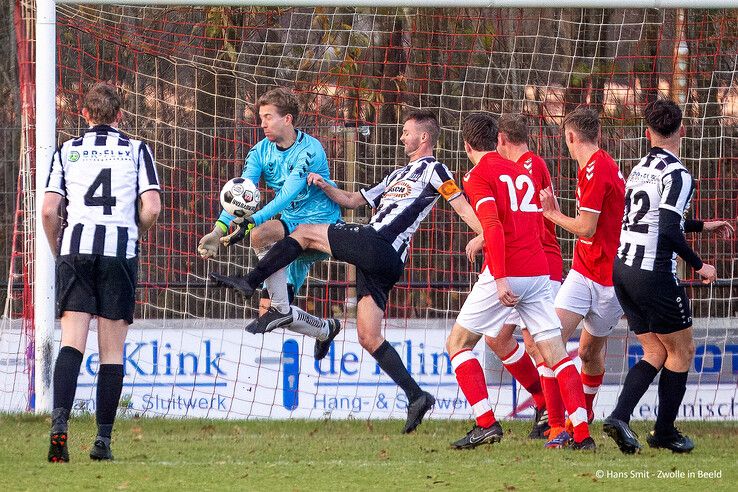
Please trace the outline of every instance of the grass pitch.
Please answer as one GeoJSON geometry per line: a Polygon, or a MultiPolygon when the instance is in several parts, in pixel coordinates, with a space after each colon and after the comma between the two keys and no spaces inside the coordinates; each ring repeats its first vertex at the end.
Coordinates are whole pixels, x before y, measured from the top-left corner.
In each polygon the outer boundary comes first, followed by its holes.
{"type": "MultiPolygon", "coordinates": [[[[711,490],[734,490],[738,479],[735,454],[738,449],[738,423],[681,423],[680,428],[696,441],[696,450],[686,456],[646,448],[640,455],[628,456],[621,454],[596,421],[592,431],[599,448],[596,453],[543,449],[543,442],[527,440],[529,421],[502,422],[505,435],[503,442],[466,451],[451,450],[448,444],[464,435],[472,423],[455,421],[425,421],[414,435],[400,435],[402,421],[223,421],[138,419],[118,420],[113,439],[114,462],[96,463],[87,458],[95,430],[93,417],[73,419],[70,429],[70,464],[51,464],[47,462],[49,418],[21,415],[1,415],[0,424],[0,490],[339,490],[536,490],[711,490]]],[[[634,428],[644,445],[649,423],[635,422],[634,428]]]]}

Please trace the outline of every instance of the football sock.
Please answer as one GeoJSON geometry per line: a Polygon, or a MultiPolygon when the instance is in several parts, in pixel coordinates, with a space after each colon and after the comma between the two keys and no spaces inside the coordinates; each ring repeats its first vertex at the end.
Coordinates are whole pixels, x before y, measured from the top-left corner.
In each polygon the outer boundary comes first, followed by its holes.
{"type": "Polygon", "coordinates": [[[558,382],[554,375],[553,370],[541,363],[538,368],[542,383],[543,392],[545,397],[549,423],[550,427],[563,428],[565,423],[565,410],[558,382]]]}
{"type": "Polygon", "coordinates": [[[588,428],[586,407],[581,378],[572,360],[567,356],[553,366],[553,371],[559,386],[561,396],[570,419],[574,428],[574,438],[575,442],[580,442],[590,436],[588,428]]]}
{"type": "Polygon", "coordinates": [[[614,418],[629,423],[633,411],[640,400],[646,392],[659,371],[645,360],[640,360],[628,371],[619,396],[616,406],[611,415],[614,418]]]}
{"type": "Polygon", "coordinates": [[[296,306],[291,306],[292,312],[292,322],[284,327],[292,331],[323,341],[328,338],[329,332],[328,321],[308,313],[296,306]]]}
{"type": "Polygon", "coordinates": [[[602,383],[604,377],[604,373],[597,375],[590,375],[583,372],[581,374],[581,379],[583,387],[588,418],[593,414],[593,402],[602,383]]]}
{"type": "Polygon", "coordinates": [[[399,355],[392,345],[385,340],[371,355],[375,359],[382,370],[389,375],[396,384],[405,392],[409,403],[420,397],[423,393],[421,389],[417,383],[408,372],[399,355]]]}
{"type": "Polygon", "coordinates": [[[53,401],[54,413],[52,416],[52,432],[66,432],[68,418],[72,408],[77,386],[77,381],[81,365],[83,358],[83,354],[75,348],[70,346],[63,346],[60,350],[55,363],[53,378],[53,401]]]}
{"type": "Polygon", "coordinates": [[[98,374],[96,401],[96,420],[98,427],[98,436],[106,438],[110,438],[118,407],[122,390],[124,371],[122,364],[101,364],[98,374]]]}
{"type": "Polygon", "coordinates": [[[287,236],[274,244],[266,255],[258,262],[256,266],[246,277],[249,284],[254,288],[260,285],[273,274],[288,265],[298,257],[303,251],[300,243],[291,237],[287,236]]]}
{"type": "Polygon", "coordinates": [[[674,424],[686,390],[688,372],[674,372],[664,367],[661,371],[658,388],[659,401],[659,405],[657,417],[654,429],[657,435],[668,436],[674,433],[674,424]]]}
{"type": "Polygon", "coordinates": [[[502,361],[503,365],[514,378],[530,393],[536,404],[536,408],[540,410],[546,407],[545,400],[539,376],[531,358],[527,354],[523,345],[518,343],[517,348],[504,357],[502,361]]]}
{"type": "MultiPolygon", "coordinates": [[[[264,283],[264,288],[268,291],[271,302],[270,306],[274,308],[281,313],[287,313],[290,307],[290,303],[287,284],[286,267],[278,270],[267,278],[264,283]]],[[[260,261],[268,253],[268,249],[262,249],[255,251],[260,261]]]]}
{"type": "Polygon", "coordinates": [[[478,426],[486,428],[494,424],[496,420],[489,400],[486,382],[482,368],[479,362],[470,349],[465,349],[458,352],[452,356],[451,361],[459,386],[472,407],[476,420],[478,426]]]}

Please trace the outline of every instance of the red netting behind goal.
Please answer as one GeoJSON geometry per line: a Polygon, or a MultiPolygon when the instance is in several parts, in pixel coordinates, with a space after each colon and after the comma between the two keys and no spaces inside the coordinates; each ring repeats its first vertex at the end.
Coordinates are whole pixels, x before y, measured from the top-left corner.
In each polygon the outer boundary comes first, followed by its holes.
{"type": "MultiPolygon", "coordinates": [[[[335,344],[330,365],[313,366],[311,342],[285,332],[256,338],[240,330],[255,313],[256,300],[245,305],[205,282],[210,269],[235,273],[248,270],[256,262],[248,247],[239,246],[206,263],[197,256],[195,245],[219,214],[217,192],[226,180],[240,174],[246,152],[262,137],[252,105],[260,94],[277,85],[296,90],[305,110],[298,126],[321,140],[327,152],[334,180],[348,190],[372,184],[406,161],[398,138],[404,108],[430,108],[436,112],[443,128],[436,156],[459,177],[469,168],[460,137],[460,120],[469,111],[523,112],[529,115],[531,148],[547,159],[564,212],[574,216],[576,165],[566,153],[559,126],[564,113],[583,103],[598,109],[603,121],[602,144],[627,173],[648,149],[640,113],[645,104],[659,96],[683,100],[687,134],[681,154],[699,183],[693,210],[694,217],[733,219],[738,211],[738,88],[735,51],[738,28],[735,12],[616,9],[426,9],[289,8],[64,6],[58,7],[57,106],[59,141],[78,134],[83,123],[79,113],[80,98],[89,84],[103,79],[119,84],[126,100],[122,130],[153,145],[164,190],[164,211],[156,228],[142,242],[138,320],[130,337],[127,372],[132,411],[141,413],[252,417],[342,415],[402,417],[402,409],[378,408],[380,393],[401,405],[401,397],[358,346],[352,324],[351,276],[345,265],[331,261],[315,265],[298,303],[316,314],[342,318],[350,326],[335,344]],[[299,404],[290,409],[287,355],[292,353],[296,341],[300,380],[294,391],[299,404]],[[178,408],[176,398],[209,398],[215,394],[228,398],[228,409],[211,401],[206,408],[178,408]]],[[[417,378],[452,403],[435,415],[468,416],[462,394],[458,394],[442,344],[477,273],[463,253],[471,234],[446,204],[440,203],[415,235],[403,282],[393,291],[387,313],[386,331],[417,378]]],[[[711,288],[690,287],[703,357],[693,378],[695,397],[723,400],[721,383],[736,381],[730,351],[737,341],[729,320],[735,315],[735,240],[701,239],[693,244],[704,258],[717,266],[721,281],[711,288]]],[[[639,350],[621,328],[607,348],[608,388],[599,396],[602,413],[612,404],[623,374],[639,350]]],[[[497,404],[514,412],[518,398],[496,359],[488,357],[487,370],[497,404]]],[[[15,318],[31,316],[32,307],[13,290],[5,313],[15,318]]],[[[566,269],[570,265],[573,237],[560,230],[566,269]]],[[[367,221],[372,211],[346,212],[348,221],[367,221]]],[[[19,2],[24,21],[34,18],[32,2],[19,2]]],[[[82,385],[77,397],[84,402],[93,394],[82,385]]],[[[18,230],[33,233],[29,214],[18,230]]],[[[16,328],[10,322],[3,327],[4,339],[16,328]]],[[[32,288],[30,276],[25,278],[23,293],[32,288]]],[[[94,370],[88,371],[89,386],[94,384],[94,370]]],[[[684,270],[683,277],[693,281],[693,272],[684,270]]],[[[21,197],[31,192],[23,183],[21,197]]]]}

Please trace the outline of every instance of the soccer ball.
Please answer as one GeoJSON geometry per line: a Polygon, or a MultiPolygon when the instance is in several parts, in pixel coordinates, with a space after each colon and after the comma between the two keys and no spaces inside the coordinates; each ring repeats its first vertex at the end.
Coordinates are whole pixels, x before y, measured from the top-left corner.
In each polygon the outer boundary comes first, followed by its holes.
{"type": "Polygon", "coordinates": [[[223,187],[220,194],[220,199],[221,205],[226,212],[238,218],[243,218],[251,216],[256,210],[260,201],[260,191],[252,181],[241,177],[230,179],[223,187]]]}

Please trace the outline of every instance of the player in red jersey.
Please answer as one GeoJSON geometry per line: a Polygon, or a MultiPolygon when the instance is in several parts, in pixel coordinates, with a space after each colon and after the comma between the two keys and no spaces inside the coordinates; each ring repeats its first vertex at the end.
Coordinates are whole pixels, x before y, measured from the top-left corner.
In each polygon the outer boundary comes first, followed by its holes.
{"type": "MultiPolygon", "coordinates": [[[[624,208],[625,181],[619,168],[610,155],[598,146],[600,124],[598,114],[592,109],[578,108],[565,117],[563,124],[566,144],[570,154],[577,162],[579,168],[576,193],[577,215],[573,218],[562,213],[551,193],[545,189],[540,194],[545,217],[576,236],[572,268],[557,295],[555,301],[556,311],[562,323],[564,340],[568,340],[583,319],[584,327],[580,335],[579,356],[582,361],[582,382],[586,399],[588,421],[593,420],[593,401],[602,382],[605,370],[604,349],[607,338],[623,313],[614,290],[612,276],[614,259],[617,252],[624,208]]],[[[553,408],[549,407],[551,447],[557,447],[565,441],[568,433],[558,428],[559,422],[552,422],[550,416],[553,408]]]]}
{"type": "MultiPolygon", "coordinates": [[[[558,385],[551,387],[548,379],[553,379],[553,373],[547,368],[533,340],[518,313],[513,311],[497,337],[485,337],[486,344],[500,359],[507,370],[531,395],[534,401],[536,410],[533,428],[528,436],[533,439],[544,439],[549,428],[545,397],[554,398],[560,402],[558,385]],[[517,326],[521,326],[524,343],[524,347],[512,336],[517,326]],[[546,382],[555,395],[549,396],[545,394],[546,382]]],[[[529,131],[526,115],[520,114],[504,114],[499,120],[497,152],[503,157],[516,163],[530,175],[537,191],[552,188],[552,182],[548,168],[544,160],[529,149],[527,144],[529,131]]],[[[549,268],[549,275],[553,297],[557,293],[562,281],[563,262],[560,247],[555,230],[555,225],[541,215],[539,221],[539,230],[542,244],[549,268]]]]}
{"type": "Polygon", "coordinates": [[[595,444],[589,433],[581,381],[576,368],[566,352],[561,336],[560,324],[554,312],[549,277],[549,268],[539,236],[540,205],[532,179],[521,166],[500,156],[495,150],[497,142],[497,123],[489,114],[476,113],[466,117],[462,124],[462,133],[467,154],[474,167],[464,178],[465,190],[483,226],[486,257],[482,272],[464,304],[447,340],[447,348],[459,385],[474,411],[476,423],[470,432],[452,445],[459,449],[472,448],[484,443],[498,442],[503,434],[500,424],[496,421],[488,396],[486,383],[481,365],[472,350],[483,335],[497,337],[512,309],[516,308],[547,364],[554,369],[564,401],[574,423],[575,449],[595,449],[595,444]]]}

